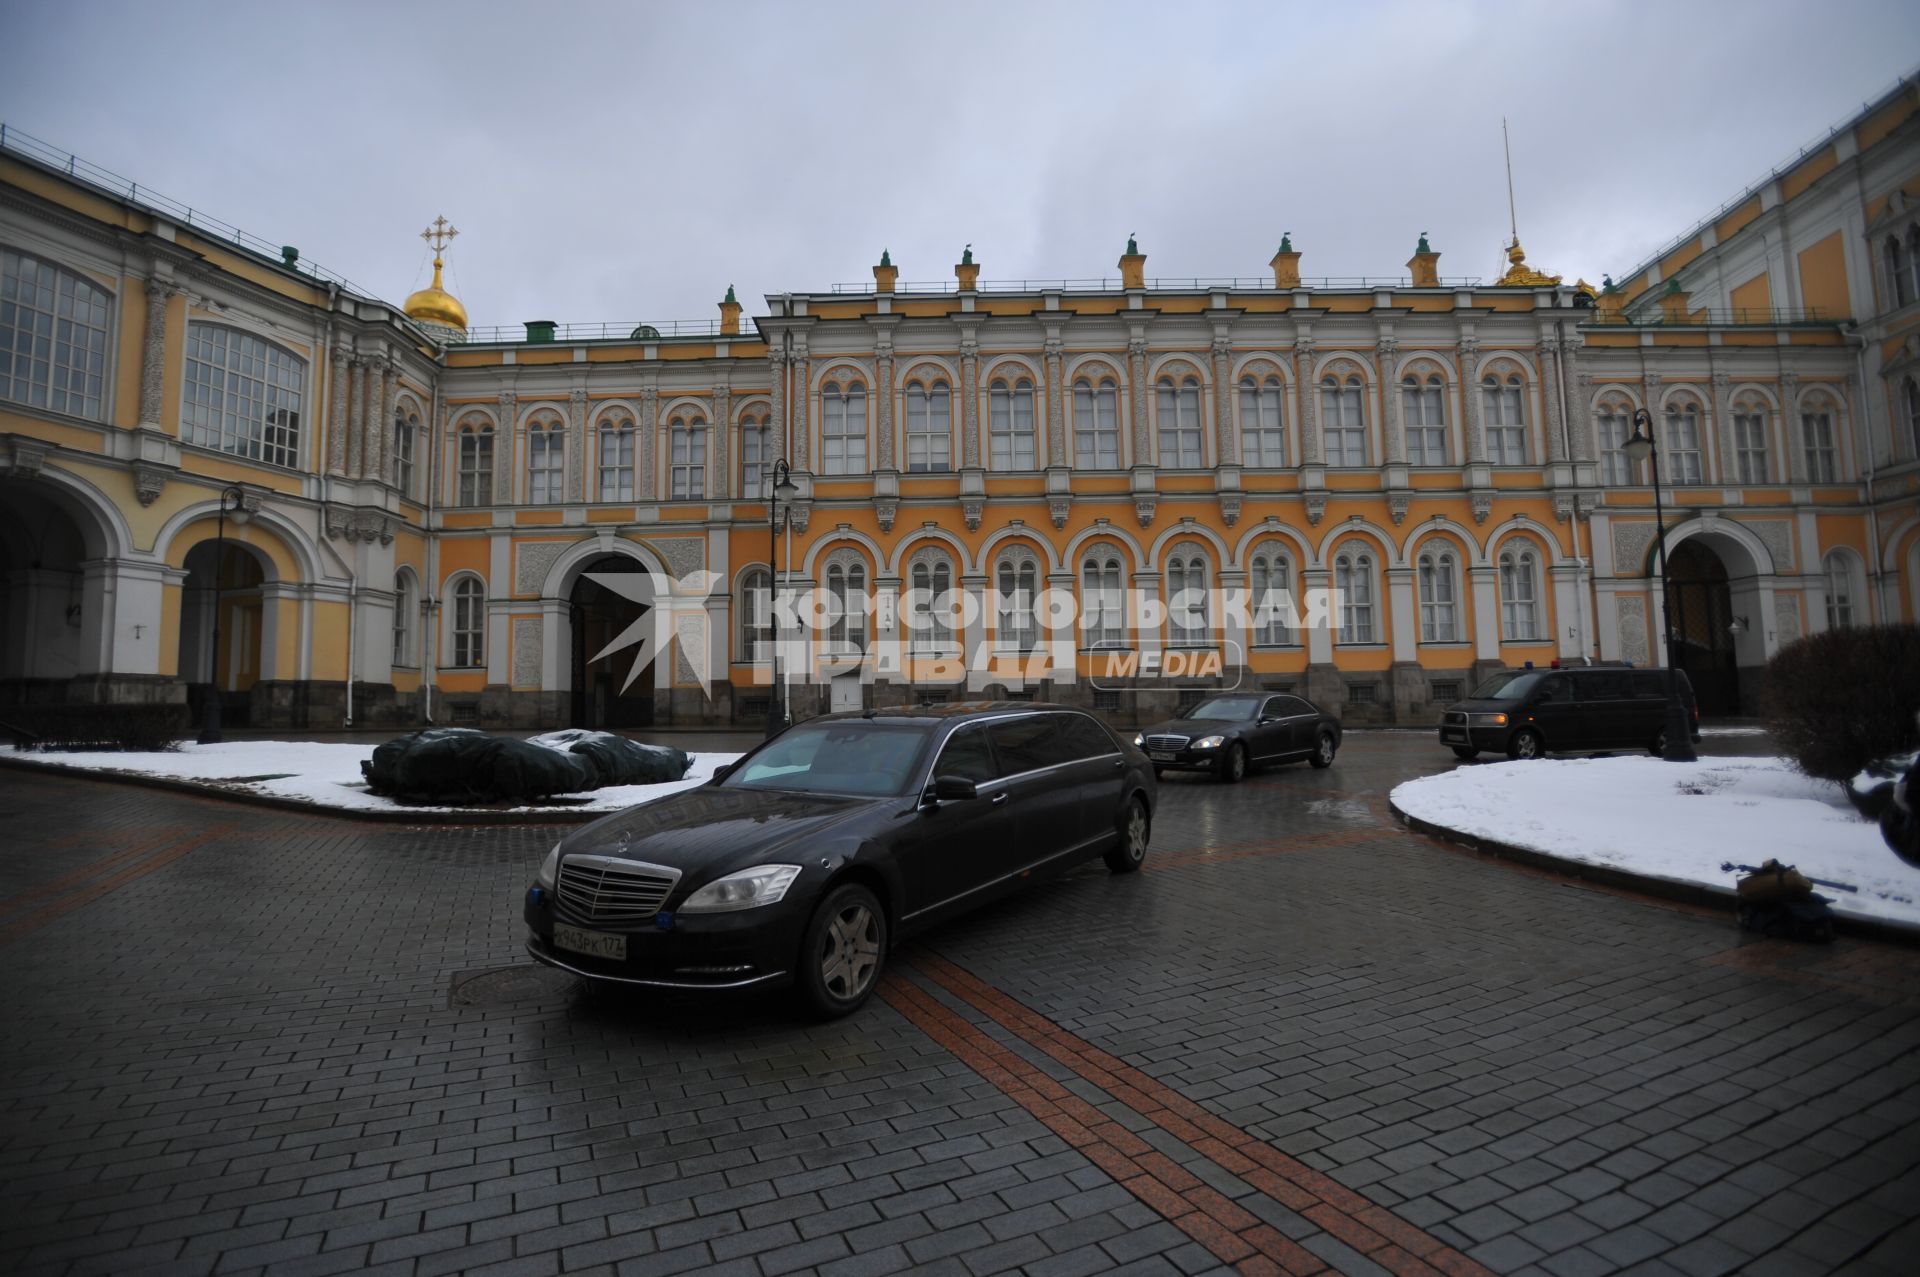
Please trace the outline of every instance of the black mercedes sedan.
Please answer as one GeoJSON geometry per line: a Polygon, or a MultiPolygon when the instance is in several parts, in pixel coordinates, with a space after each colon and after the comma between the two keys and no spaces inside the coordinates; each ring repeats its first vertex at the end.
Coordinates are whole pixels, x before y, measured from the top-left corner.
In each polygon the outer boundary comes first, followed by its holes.
{"type": "Polygon", "coordinates": [[[1144,750],[1157,773],[1169,769],[1213,772],[1223,782],[1238,782],[1253,765],[1308,759],[1315,768],[1331,767],[1341,740],[1340,721],[1299,696],[1281,693],[1235,692],[1212,696],[1184,710],[1177,718],[1144,729],[1133,738],[1136,746],[1144,750]]]}
{"type": "Polygon", "coordinates": [[[846,1015],[867,1000],[896,938],[1097,856],[1116,874],[1138,870],[1146,852],[1156,795],[1155,774],[1146,757],[1086,713],[1052,705],[1004,702],[829,715],[797,724],[718,772],[707,784],[647,802],[584,827],[556,843],[526,894],[527,949],[534,959],[593,980],[671,989],[740,989],[795,984],[813,1009],[828,1016],[846,1015]]]}

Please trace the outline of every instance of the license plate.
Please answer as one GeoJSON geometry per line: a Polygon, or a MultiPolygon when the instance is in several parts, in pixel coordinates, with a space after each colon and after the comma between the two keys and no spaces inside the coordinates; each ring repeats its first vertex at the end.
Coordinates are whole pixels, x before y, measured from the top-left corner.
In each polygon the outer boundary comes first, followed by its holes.
{"type": "Polygon", "coordinates": [[[1464,743],[1467,739],[1465,731],[1446,731],[1442,733],[1442,741],[1458,741],[1464,743]]]}
{"type": "Polygon", "coordinates": [[[622,934],[600,933],[560,923],[554,925],[553,942],[556,947],[578,953],[615,961],[625,961],[627,956],[627,937],[622,934]]]}
{"type": "Polygon", "coordinates": [[[1175,760],[1177,756],[1174,751],[1158,750],[1147,751],[1149,758],[1154,761],[1171,761],[1175,760]]]}

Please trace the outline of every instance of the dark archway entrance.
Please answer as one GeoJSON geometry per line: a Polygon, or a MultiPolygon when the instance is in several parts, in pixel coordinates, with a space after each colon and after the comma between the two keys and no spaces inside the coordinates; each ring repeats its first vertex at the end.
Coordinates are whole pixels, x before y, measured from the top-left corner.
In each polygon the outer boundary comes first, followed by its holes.
{"type": "Polygon", "coordinates": [[[598,660],[592,659],[651,609],[646,604],[635,602],[589,578],[592,574],[618,574],[644,577],[647,570],[644,564],[624,555],[606,555],[585,565],[569,597],[572,673],[572,726],[595,729],[643,728],[653,724],[654,669],[651,663],[623,690],[637,651],[627,646],[598,660]]]}
{"type": "Polygon", "coordinates": [[[1666,573],[1666,593],[1673,642],[1672,659],[1675,667],[1687,672],[1703,715],[1738,715],[1741,710],[1739,677],[1729,575],[1726,565],[1714,551],[1698,539],[1690,539],[1673,547],[1666,573]]]}
{"type": "Polygon", "coordinates": [[[0,682],[8,688],[7,699],[27,702],[40,698],[61,699],[66,681],[94,667],[84,661],[83,616],[87,592],[82,562],[90,557],[82,529],[41,484],[0,479],[0,682]]]}
{"type": "Polygon", "coordinates": [[[252,689],[262,674],[264,616],[262,587],[266,578],[260,561],[252,550],[231,540],[220,542],[211,538],[193,546],[183,561],[187,571],[180,622],[179,669],[187,684],[190,721],[200,722],[206,695],[218,690],[222,723],[230,728],[250,725],[252,689]],[[214,649],[215,570],[219,578],[218,603],[220,615],[217,653],[214,649]]]}

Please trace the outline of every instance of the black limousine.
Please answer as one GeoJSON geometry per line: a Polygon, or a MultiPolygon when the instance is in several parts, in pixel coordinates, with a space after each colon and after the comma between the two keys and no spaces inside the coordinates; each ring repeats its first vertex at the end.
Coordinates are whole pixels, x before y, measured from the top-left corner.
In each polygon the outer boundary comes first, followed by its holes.
{"type": "Polygon", "coordinates": [[[1003,702],[828,715],[797,724],[720,771],[707,784],[647,802],[579,829],[555,845],[526,894],[527,949],[536,960],[593,980],[672,989],[740,989],[795,984],[816,1012],[845,1015],[867,1000],[896,938],[1097,856],[1116,874],[1138,870],[1146,853],[1157,788],[1146,756],[1085,712],[1044,704],[1003,702]]]}

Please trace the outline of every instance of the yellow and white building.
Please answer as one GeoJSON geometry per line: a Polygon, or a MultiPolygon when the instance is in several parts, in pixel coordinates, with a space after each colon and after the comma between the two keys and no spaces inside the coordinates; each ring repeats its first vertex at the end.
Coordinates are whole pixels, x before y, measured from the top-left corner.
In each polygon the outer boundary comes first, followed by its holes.
{"type": "Polygon", "coordinates": [[[797,712],[962,695],[967,688],[1097,705],[1121,723],[1158,717],[1196,689],[1233,683],[1298,690],[1355,722],[1425,722],[1488,667],[1665,657],[1650,478],[1621,452],[1638,410],[1652,416],[1667,504],[1675,651],[1710,711],[1753,710],[1770,653],[1824,627],[1920,619],[1920,81],[1909,81],[1603,291],[1536,271],[1514,241],[1507,274],[1489,283],[1444,278],[1423,236],[1401,277],[1312,279],[1289,241],[1258,278],[1156,281],[1130,242],[1112,280],[999,287],[967,256],[936,284],[905,283],[887,257],[860,286],[769,295],[750,319],[729,291],[715,323],[477,329],[439,281],[395,307],[282,251],[12,133],[0,138],[0,701],[184,700],[219,687],[231,722],[308,728],[460,722],[503,726],[758,723],[772,676],[758,598],[777,556],[784,588],[872,600],[784,660],[797,712]],[[707,666],[675,656],[627,683],[627,657],[599,655],[641,612],[604,574],[641,571],[710,582],[675,628],[707,666]],[[1275,588],[1335,599],[1325,627],[1155,606],[1186,592],[1275,588]],[[1077,603],[1081,622],[1056,630],[1004,601],[1053,589],[1077,603]],[[776,457],[792,469],[791,528],[773,537],[767,497],[776,457]],[[910,629],[927,595],[961,603],[950,625],[910,629]],[[906,638],[906,658],[877,671],[871,656],[906,638]]]}

